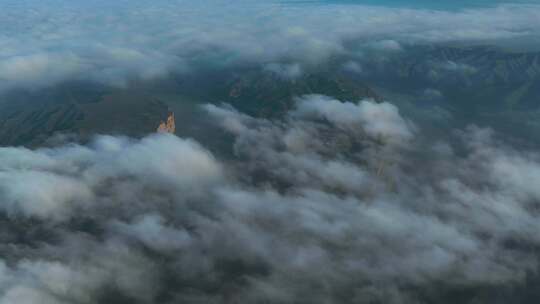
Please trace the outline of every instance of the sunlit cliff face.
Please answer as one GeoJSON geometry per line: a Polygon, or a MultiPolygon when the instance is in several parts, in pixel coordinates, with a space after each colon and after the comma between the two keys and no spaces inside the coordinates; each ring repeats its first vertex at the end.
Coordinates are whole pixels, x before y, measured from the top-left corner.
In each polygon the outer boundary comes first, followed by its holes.
{"type": "Polygon", "coordinates": [[[175,124],[174,113],[170,113],[168,116],[166,121],[161,121],[157,129],[157,132],[160,133],[169,133],[174,134],[176,129],[175,124]]]}

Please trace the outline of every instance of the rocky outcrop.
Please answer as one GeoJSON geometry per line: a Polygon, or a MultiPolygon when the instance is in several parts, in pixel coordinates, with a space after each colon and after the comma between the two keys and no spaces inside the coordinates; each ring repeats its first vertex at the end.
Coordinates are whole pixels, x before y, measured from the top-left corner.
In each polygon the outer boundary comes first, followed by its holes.
{"type": "Polygon", "coordinates": [[[158,127],[157,132],[164,133],[170,133],[174,134],[175,132],[175,122],[174,113],[171,112],[167,118],[167,120],[165,121],[161,121],[159,126],[158,127]]]}

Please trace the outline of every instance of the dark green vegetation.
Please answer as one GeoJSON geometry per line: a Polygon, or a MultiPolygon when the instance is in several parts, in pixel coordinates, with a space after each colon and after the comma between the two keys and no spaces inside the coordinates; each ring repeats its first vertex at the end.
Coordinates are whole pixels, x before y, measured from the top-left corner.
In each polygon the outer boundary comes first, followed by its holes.
{"type": "Polygon", "coordinates": [[[306,67],[299,76],[288,78],[260,67],[246,67],[233,69],[205,70],[183,75],[172,75],[165,79],[132,83],[124,88],[114,88],[88,83],[70,83],[40,90],[7,92],[0,96],[0,145],[20,145],[35,146],[43,143],[54,134],[74,134],[84,139],[96,133],[121,134],[137,137],[154,131],[170,109],[176,113],[179,135],[197,137],[197,133],[206,132],[195,125],[201,121],[196,106],[205,103],[228,103],[240,111],[255,116],[272,117],[283,113],[293,105],[294,97],[309,94],[323,94],[342,100],[355,101],[366,98],[378,100],[387,99],[399,105],[405,101],[418,105],[437,106],[435,115],[453,114],[458,118],[479,123],[496,119],[503,128],[521,127],[527,129],[535,122],[540,99],[540,53],[517,53],[491,47],[414,46],[397,52],[375,52],[356,61],[363,67],[361,72],[344,69],[350,58],[332,57],[324,66],[306,67]]]}
{"type": "Polygon", "coordinates": [[[141,83],[133,83],[125,88],[108,88],[101,86],[78,84],[68,84],[53,88],[30,92],[15,92],[1,96],[0,109],[0,145],[37,145],[56,133],[70,133],[85,137],[94,134],[119,134],[131,136],[139,136],[155,131],[160,121],[166,117],[169,109],[177,113],[177,118],[184,127],[178,133],[185,135],[191,135],[183,129],[189,128],[196,105],[210,102],[219,103],[228,103],[242,111],[257,116],[277,115],[284,112],[292,106],[294,97],[309,94],[325,94],[344,100],[357,100],[367,98],[380,99],[371,89],[360,82],[352,80],[337,74],[308,74],[293,80],[287,80],[268,72],[257,69],[247,69],[243,71],[211,71],[197,75],[181,76],[141,83]]]}
{"type": "Polygon", "coordinates": [[[253,71],[243,75],[239,75],[233,78],[222,91],[224,101],[232,105],[239,110],[252,115],[261,116],[271,116],[284,113],[290,107],[292,98],[296,96],[300,96],[308,94],[319,94],[331,96],[340,100],[356,101],[360,99],[368,98],[377,100],[381,99],[373,90],[361,82],[350,79],[343,75],[331,72],[309,74],[294,80],[283,79],[270,73],[258,73],[253,71]]]}
{"type": "Polygon", "coordinates": [[[14,92],[3,96],[0,105],[0,145],[25,145],[32,146],[41,144],[53,135],[61,133],[78,135],[83,138],[93,134],[121,134],[134,136],[149,132],[155,129],[161,118],[167,116],[167,107],[162,103],[151,96],[145,95],[133,90],[125,89],[112,89],[86,84],[67,84],[57,87],[30,92],[14,92]]]}
{"type": "Polygon", "coordinates": [[[416,46],[399,53],[389,56],[383,61],[371,61],[364,64],[370,74],[362,77],[394,90],[414,94],[424,94],[424,99],[446,99],[447,106],[465,109],[469,112],[494,112],[514,110],[536,110],[540,104],[540,53],[536,52],[523,53],[506,51],[495,47],[464,47],[416,46]],[[433,94],[434,90],[440,92],[441,96],[433,94]]]}

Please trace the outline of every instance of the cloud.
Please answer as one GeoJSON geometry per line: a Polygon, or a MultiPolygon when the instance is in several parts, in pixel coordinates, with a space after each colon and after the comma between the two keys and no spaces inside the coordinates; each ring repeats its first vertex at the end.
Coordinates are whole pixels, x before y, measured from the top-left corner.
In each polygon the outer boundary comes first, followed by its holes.
{"type": "Polygon", "coordinates": [[[302,76],[303,72],[300,65],[298,64],[280,64],[272,63],[274,64],[269,64],[265,66],[264,70],[268,72],[272,73],[283,79],[288,80],[293,80],[301,76],[302,76]]]}
{"type": "Polygon", "coordinates": [[[179,250],[187,247],[190,245],[191,237],[187,231],[183,230],[179,230],[172,227],[167,227],[164,218],[158,214],[146,214],[134,222],[129,224],[120,222],[113,223],[112,230],[121,235],[125,235],[141,242],[146,246],[156,251],[163,252],[179,250]]]}
{"type": "Polygon", "coordinates": [[[211,154],[191,140],[181,140],[173,136],[161,135],[148,137],[138,143],[129,139],[104,136],[97,138],[90,147],[70,146],[32,151],[20,148],[0,148],[0,156],[3,160],[0,170],[0,193],[3,199],[3,203],[0,208],[12,215],[20,214],[44,218],[63,219],[71,217],[73,213],[91,208],[91,204],[101,199],[95,189],[103,189],[108,183],[115,187],[130,187],[137,184],[137,179],[145,179],[146,189],[130,189],[134,191],[150,191],[156,189],[173,187],[187,196],[196,195],[201,185],[220,179],[222,170],[211,154]],[[133,166],[134,162],[140,165],[133,166]]]}
{"type": "Polygon", "coordinates": [[[54,54],[38,53],[38,54],[14,56],[1,61],[0,64],[0,78],[6,87],[16,87],[20,82],[25,82],[30,86],[39,87],[48,84],[53,84],[62,81],[71,77],[77,77],[77,74],[85,72],[83,64],[77,56],[73,54],[54,54]]]}
{"type": "Polygon", "coordinates": [[[381,40],[379,41],[371,42],[366,44],[366,45],[369,50],[383,52],[398,52],[403,50],[403,49],[400,43],[394,40],[381,40]]]}
{"type": "Polygon", "coordinates": [[[439,67],[444,70],[452,72],[467,74],[473,74],[477,72],[477,69],[469,65],[462,63],[458,63],[451,61],[446,61],[448,62],[440,63],[439,67]]]}
{"type": "Polygon", "coordinates": [[[459,63],[452,61],[446,61],[442,62],[433,62],[429,63],[427,69],[428,69],[427,73],[428,79],[434,82],[450,82],[457,77],[457,78],[461,78],[471,76],[478,73],[478,68],[464,63],[459,63]]]}
{"type": "Polygon", "coordinates": [[[3,201],[2,208],[12,214],[17,213],[21,213],[44,217],[52,216],[57,217],[63,217],[74,201],[83,205],[87,202],[92,199],[92,193],[88,186],[76,179],[68,177],[56,175],[51,173],[35,172],[2,172],[0,175],[0,193],[2,193],[3,201]]]}
{"type": "Polygon", "coordinates": [[[371,137],[383,140],[395,142],[400,141],[406,141],[412,138],[414,130],[412,123],[405,120],[400,116],[397,107],[387,102],[379,103],[370,100],[362,101],[357,105],[351,102],[343,102],[323,96],[317,95],[312,95],[300,99],[297,104],[297,108],[291,114],[297,116],[304,118],[323,118],[335,125],[344,128],[348,128],[352,130],[361,130],[371,137]]]}
{"type": "Polygon", "coordinates": [[[348,72],[359,74],[361,74],[364,72],[362,66],[357,62],[353,61],[349,61],[344,64],[343,63],[342,69],[348,72]]]}
{"type": "MultiPolygon", "coordinates": [[[[538,277],[540,155],[500,139],[493,131],[473,126],[433,139],[425,125],[414,124],[389,102],[342,100],[320,95],[298,96],[292,109],[282,118],[268,119],[252,117],[223,104],[203,106],[212,121],[233,139],[231,151],[210,150],[204,144],[162,133],[139,139],[101,135],[87,145],[71,144],[33,150],[16,147],[0,148],[0,303],[254,303],[387,303],[458,302],[520,302],[520,287],[538,277]],[[448,295],[455,291],[461,296],[457,301],[448,295]]],[[[173,73],[193,73],[201,63],[217,67],[253,64],[278,77],[293,81],[321,62],[341,56],[347,57],[342,69],[362,74],[365,56],[384,56],[417,43],[476,42],[495,43],[539,36],[539,5],[510,5],[454,11],[346,5],[287,4],[256,1],[241,2],[242,10],[223,1],[64,1],[6,0],[0,13],[0,92],[15,88],[36,89],[76,79],[121,87],[133,79],[153,79],[173,73]]],[[[474,66],[449,61],[433,63],[434,77],[475,74],[474,66]]],[[[440,92],[426,88],[425,97],[439,98],[440,92]]],[[[447,113],[434,113],[446,119],[447,113]]]]}
{"type": "MultiPolygon", "coordinates": [[[[69,261],[73,256],[66,257],[64,262],[40,260],[21,260],[15,267],[7,266],[4,262],[0,268],[2,281],[0,288],[0,304],[17,302],[27,304],[38,303],[96,303],[101,295],[106,295],[108,285],[119,290],[135,301],[148,302],[153,293],[150,278],[154,277],[152,267],[145,258],[135,253],[130,253],[128,248],[120,244],[104,244],[102,248],[92,247],[92,255],[82,256],[77,256],[78,260],[69,261]]],[[[88,249],[84,244],[78,244],[88,249]]],[[[69,254],[66,250],[63,255],[69,254]]]]}
{"type": "Polygon", "coordinates": [[[423,89],[422,96],[429,100],[438,100],[442,99],[444,95],[443,96],[442,92],[436,89],[430,88],[428,88],[424,90],[423,89]]]}
{"type": "Polygon", "coordinates": [[[134,303],[227,302],[338,303],[354,302],[417,303],[427,296],[421,292],[427,290],[438,299],[448,291],[471,290],[471,299],[489,300],[492,290],[507,290],[507,300],[521,296],[513,292],[538,265],[539,221],[535,210],[540,194],[536,188],[540,173],[540,157],[537,153],[516,148],[497,137],[493,131],[472,126],[435,141],[423,134],[423,129],[408,122],[391,103],[341,101],[316,94],[297,98],[296,105],[285,117],[272,119],[254,118],[226,106],[205,105],[204,109],[213,122],[234,138],[231,157],[223,151],[209,152],[203,145],[167,134],[156,134],[139,140],[102,135],[87,145],[69,144],[48,149],[0,148],[0,222],[3,226],[0,271],[0,304],[16,301],[55,303],[95,303],[128,301],[134,303]]]}
{"type": "Polygon", "coordinates": [[[458,41],[494,44],[511,39],[532,41],[531,37],[537,37],[539,7],[535,5],[509,5],[453,11],[442,11],[357,5],[280,3],[261,1],[249,1],[233,6],[224,1],[207,1],[199,3],[178,0],[170,1],[116,1],[112,3],[104,1],[85,2],[56,0],[54,5],[33,0],[19,1],[8,0],[0,14],[0,91],[16,88],[36,89],[66,81],[83,80],[121,87],[133,79],[149,79],[166,76],[170,73],[186,73],[197,71],[198,64],[203,63],[221,67],[241,63],[270,64],[270,69],[287,76],[300,74],[297,66],[279,66],[283,59],[301,64],[317,64],[331,57],[361,53],[365,50],[377,51],[400,50],[404,44],[449,42],[458,41]]]}
{"type": "MultiPolygon", "coordinates": [[[[419,133],[409,140],[408,145],[388,148],[391,143],[378,142],[370,137],[358,137],[354,130],[342,126],[357,125],[358,129],[366,128],[360,123],[364,114],[384,125],[403,119],[387,105],[362,102],[357,104],[336,101],[318,96],[305,97],[285,122],[257,121],[231,110],[228,116],[220,112],[218,123],[232,120],[247,126],[228,129],[236,135],[235,151],[237,156],[248,161],[249,166],[241,165],[244,174],[266,176],[271,185],[285,193],[272,190],[254,191],[247,195],[242,191],[221,193],[234,208],[235,218],[256,217],[260,223],[274,223],[271,234],[282,233],[294,241],[285,248],[296,248],[291,255],[279,259],[284,272],[290,275],[290,269],[306,271],[304,280],[329,276],[338,285],[345,286],[356,277],[392,285],[401,280],[429,288],[431,281],[440,279],[446,283],[497,286],[522,280],[528,269],[537,269],[536,255],[532,252],[511,249],[504,244],[511,242],[537,244],[537,238],[524,237],[539,228],[529,211],[537,196],[528,186],[537,182],[538,155],[517,151],[494,139],[490,130],[470,127],[458,135],[460,144],[454,148],[448,144],[427,142],[423,144],[419,133]],[[366,104],[394,114],[377,116],[359,111],[366,104]],[[521,182],[521,164],[531,167],[530,183],[521,182]],[[467,153],[458,156],[453,150],[465,148],[467,153]],[[319,99],[328,102],[319,108],[319,99]],[[314,122],[312,117],[325,118],[314,122]]],[[[393,288],[377,288],[373,298],[391,302],[393,288]]],[[[408,300],[399,290],[396,302],[408,300]]],[[[358,298],[366,297],[367,291],[359,289],[358,298]]],[[[216,113],[215,108],[208,107],[209,113],[216,113]]],[[[322,300],[327,293],[316,296],[322,300]]]]}

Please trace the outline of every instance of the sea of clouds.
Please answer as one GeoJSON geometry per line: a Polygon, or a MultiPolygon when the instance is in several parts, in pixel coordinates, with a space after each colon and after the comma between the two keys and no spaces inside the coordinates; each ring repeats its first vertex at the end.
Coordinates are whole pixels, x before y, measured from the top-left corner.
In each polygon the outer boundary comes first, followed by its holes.
{"type": "Polygon", "coordinates": [[[204,105],[205,112],[233,138],[233,157],[222,158],[195,141],[158,133],[139,140],[101,135],[87,145],[70,144],[33,150],[13,147],[0,148],[0,197],[1,221],[0,303],[413,303],[421,303],[424,295],[454,288],[497,288],[521,283],[537,269],[540,238],[539,203],[540,153],[515,149],[490,130],[472,126],[435,141],[424,136],[421,128],[401,115],[395,105],[364,100],[357,103],[336,100],[326,96],[310,95],[297,98],[295,105],[284,117],[272,120],[250,117],[227,105],[204,105]]]}
{"type": "MultiPolygon", "coordinates": [[[[434,139],[428,126],[412,121],[390,102],[347,101],[320,95],[298,96],[285,116],[268,119],[249,116],[228,105],[207,104],[202,107],[207,119],[231,138],[230,154],[210,149],[205,143],[168,134],[153,134],[141,139],[102,135],[85,145],[70,143],[44,148],[0,147],[0,304],[189,303],[461,303],[443,295],[472,290],[466,300],[493,303],[505,300],[496,292],[484,293],[480,291],[507,291],[526,282],[538,271],[540,235],[540,154],[501,137],[491,129],[473,126],[449,131],[434,139]]],[[[195,73],[201,66],[228,67],[251,63],[292,82],[308,68],[337,56],[354,58],[395,53],[412,44],[459,42],[470,43],[524,40],[540,36],[540,6],[521,4],[448,11],[356,5],[249,1],[231,3],[224,1],[66,1],[4,0],[0,12],[0,92],[16,89],[38,89],[79,80],[121,87],[135,79],[154,79],[174,73],[195,73]]],[[[437,68],[442,71],[471,73],[475,68],[448,61],[437,68]]],[[[361,64],[351,59],[343,67],[353,73],[365,72],[361,64]]],[[[440,91],[426,89],[425,96],[440,97],[440,91]]]]}
{"type": "Polygon", "coordinates": [[[229,66],[241,63],[269,63],[269,70],[296,75],[300,72],[299,66],[280,67],[272,63],[284,59],[303,64],[317,64],[333,56],[361,56],[364,51],[377,52],[401,51],[403,44],[456,42],[493,44],[511,41],[538,41],[540,25],[540,6],[528,4],[509,4],[449,11],[360,5],[262,1],[191,1],[173,0],[141,1],[124,1],[7,0],[2,2],[0,13],[0,90],[42,88],[70,80],[88,80],[108,85],[121,86],[134,79],[152,79],[174,73],[188,73],[198,69],[201,64],[216,66],[229,66]]]}

